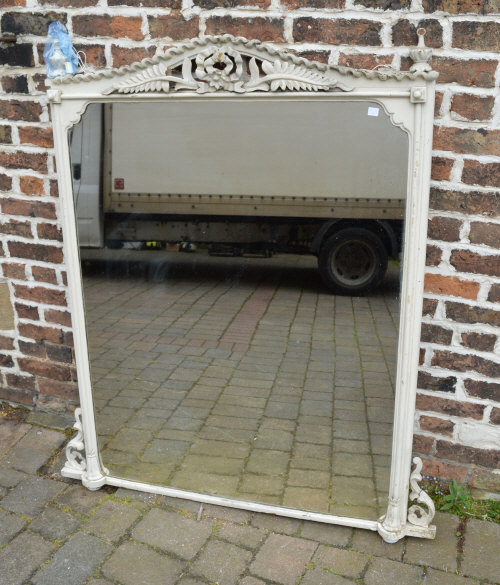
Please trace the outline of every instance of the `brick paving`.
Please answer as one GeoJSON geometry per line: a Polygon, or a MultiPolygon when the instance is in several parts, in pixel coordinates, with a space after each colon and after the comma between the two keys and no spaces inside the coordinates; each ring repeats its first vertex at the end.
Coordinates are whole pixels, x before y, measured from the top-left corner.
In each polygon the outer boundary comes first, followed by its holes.
{"type": "Polygon", "coordinates": [[[0,417],[0,485],[8,485],[0,499],[0,584],[5,585],[259,585],[499,585],[500,565],[497,552],[500,539],[500,525],[471,519],[460,529],[465,538],[461,545],[457,536],[458,517],[440,513],[436,514],[437,536],[435,542],[408,538],[389,546],[374,532],[254,513],[155,495],[107,487],[92,493],[75,481],[60,477],[62,461],[60,450],[65,437],[63,430],[51,429],[51,435],[60,437],[37,468],[25,473],[16,473],[16,459],[11,455],[27,432],[48,431],[35,423],[41,418],[33,415],[29,424],[0,417]]]}
{"type": "Polygon", "coordinates": [[[108,252],[112,261],[103,263],[92,252],[84,263],[85,296],[98,433],[104,463],[117,476],[180,488],[335,514],[376,519],[385,511],[389,477],[398,307],[398,266],[392,266],[384,286],[366,298],[333,297],[321,284],[313,257],[284,255],[271,258],[212,258],[200,251],[193,254],[119,251],[108,252]]]}

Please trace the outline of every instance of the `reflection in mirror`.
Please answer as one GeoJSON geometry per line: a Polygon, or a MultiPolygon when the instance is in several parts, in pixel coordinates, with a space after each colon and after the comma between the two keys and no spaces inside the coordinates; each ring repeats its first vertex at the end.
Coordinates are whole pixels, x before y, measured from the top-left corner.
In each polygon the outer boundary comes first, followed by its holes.
{"type": "Polygon", "coordinates": [[[324,513],[375,520],[386,511],[389,480],[399,315],[399,257],[407,179],[408,139],[376,102],[238,102],[91,105],[72,132],[71,145],[74,194],[78,221],[93,394],[101,459],[112,475],[146,483],[324,513]]]}

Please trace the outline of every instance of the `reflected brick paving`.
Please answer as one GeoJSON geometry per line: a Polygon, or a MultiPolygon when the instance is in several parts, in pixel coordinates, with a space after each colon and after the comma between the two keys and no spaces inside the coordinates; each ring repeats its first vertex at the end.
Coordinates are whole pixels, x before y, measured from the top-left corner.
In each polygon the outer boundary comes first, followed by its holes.
{"type": "Polygon", "coordinates": [[[103,461],[113,474],[129,479],[326,513],[375,519],[385,512],[392,435],[393,395],[398,313],[398,267],[393,265],[383,285],[368,297],[353,298],[330,295],[319,281],[313,257],[283,255],[271,258],[212,258],[200,251],[193,254],[127,251],[109,251],[109,262],[96,261],[98,253],[87,254],[84,269],[86,309],[97,424],[103,461]]]}

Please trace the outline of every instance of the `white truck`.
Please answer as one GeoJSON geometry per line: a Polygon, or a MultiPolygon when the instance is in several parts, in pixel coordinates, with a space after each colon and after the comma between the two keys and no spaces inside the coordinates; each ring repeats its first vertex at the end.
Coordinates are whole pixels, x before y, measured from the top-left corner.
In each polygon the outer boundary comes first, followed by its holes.
{"type": "Polygon", "coordinates": [[[80,244],[89,247],[122,247],[126,242],[163,244],[185,242],[208,246],[211,251],[305,253],[316,255],[321,278],[335,294],[362,294],[378,284],[386,272],[389,257],[396,258],[400,252],[407,183],[409,141],[406,132],[394,125],[380,104],[374,101],[272,100],[263,98],[255,101],[238,99],[136,103],[91,104],[71,134],[71,149],[74,187],[80,244]]]}

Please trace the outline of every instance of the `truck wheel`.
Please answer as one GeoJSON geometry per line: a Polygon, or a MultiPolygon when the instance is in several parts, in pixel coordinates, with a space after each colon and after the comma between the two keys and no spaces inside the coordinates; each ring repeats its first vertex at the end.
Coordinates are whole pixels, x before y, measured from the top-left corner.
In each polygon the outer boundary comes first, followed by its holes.
{"type": "Polygon", "coordinates": [[[373,232],[367,229],[351,227],[339,230],[323,242],[318,259],[319,272],[326,285],[334,292],[338,294],[357,295],[363,294],[379,283],[385,275],[388,261],[387,252],[383,241],[373,232]]]}

